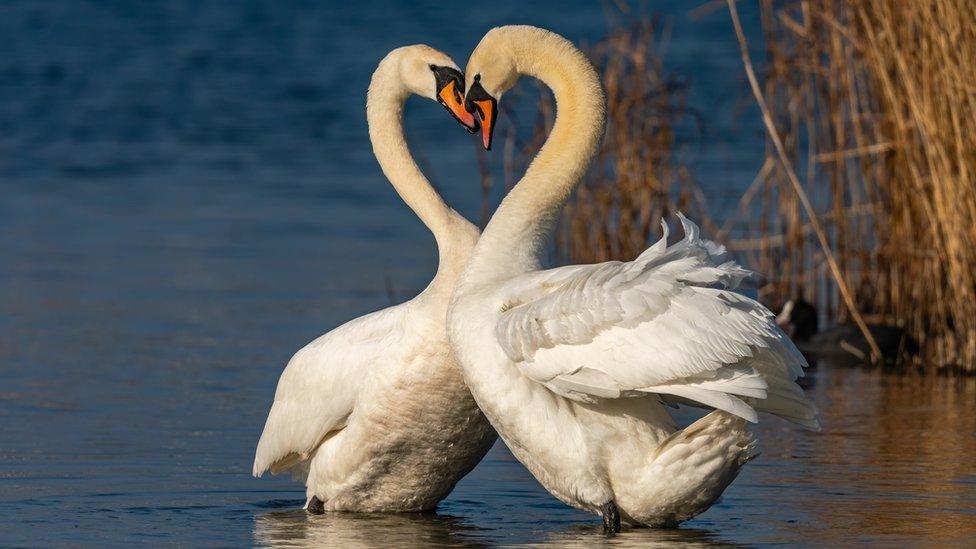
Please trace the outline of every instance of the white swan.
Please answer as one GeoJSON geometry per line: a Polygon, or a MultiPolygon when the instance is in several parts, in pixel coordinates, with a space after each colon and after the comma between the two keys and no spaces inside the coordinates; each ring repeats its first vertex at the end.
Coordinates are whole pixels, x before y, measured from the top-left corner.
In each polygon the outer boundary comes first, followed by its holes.
{"type": "Polygon", "coordinates": [[[319,513],[329,510],[378,511],[416,511],[433,509],[482,458],[497,436],[474,402],[464,383],[446,337],[446,310],[453,287],[478,238],[478,230],[443,202],[414,162],[407,147],[402,126],[403,105],[411,93],[439,101],[466,126],[474,130],[475,119],[460,105],[464,79],[453,60],[428,46],[409,46],[392,51],[379,65],[372,78],[367,97],[367,117],[373,149],[384,173],[404,200],[434,234],[440,255],[437,273],[430,285],[413,300],[353,320],[316,339],[295,354],[281,375],[266,425],[257,447],[253,470],[255,476],[289,470],[306,481],[308,512],[319,513]]]}
{"type": "Polygon", "coordinates": [[[756,451],[744,420],[757,421],[756,410],[767,411],[811,428],[818,428],[815,411],[793,380],[802,374],[803,359],[762,305],[730,290],[748,273],[726,257],[723,248],[699,237],[698,228],[681,216],[686,238],[668,248],[666,236],[634,260],[540,270],[539,255],[561,207],[595,154],[605,123],[604,93],[596,73],[584,55],[563,37],[535,27],[511,26],[490,30],[473,53],[466,70],[469,85],[465,105],[481,117],[484,146],[490,148],[497,100],[522,74],[538,78],[551,88],[557,101],[557,119],[548,140],[519,183],[504,200],[483,233],[454,293],[448,319],[449,335],[474,398],[513,453],[553,495],[569,505],[602,515],[606,529],[618,531],[621,519],[636,525],[670,526],[706,510],[756,451]],[[679,400],[717,409],[680,432],[663,403],[679,400]]]}

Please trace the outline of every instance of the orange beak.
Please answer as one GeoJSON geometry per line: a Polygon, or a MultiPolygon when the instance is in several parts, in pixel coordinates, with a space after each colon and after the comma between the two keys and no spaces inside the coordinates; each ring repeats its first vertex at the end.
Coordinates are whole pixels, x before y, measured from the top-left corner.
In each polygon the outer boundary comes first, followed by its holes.
{"type": "Polygon", "coordinates": [[[485,150],[490,150],[491,146],[496,115],[496,104],[494,100],[473,101],[479,114],[482,134],[483,144],[485,150]]]}
{"type": "Polygon", "coordinates": [[[468,111],[475,112],[479,115],[484,149],[487,150],[491,149],[493,133],[497,117],[497,100],[486,91],[480,82],[480,76],[476,76],[475,81],[467,91],[465,99],[465,106],[468,111]]]}
{"type": "Polygon", "coordinates": [[[478,124],[473,115],[464,108],[461,92],[457,86],[457,82],[452,79],[447,82],[437,93],[438,102],[442,104],[454,117],[461,124],[471,133],[477,132],[478,128],[478,124]]]}

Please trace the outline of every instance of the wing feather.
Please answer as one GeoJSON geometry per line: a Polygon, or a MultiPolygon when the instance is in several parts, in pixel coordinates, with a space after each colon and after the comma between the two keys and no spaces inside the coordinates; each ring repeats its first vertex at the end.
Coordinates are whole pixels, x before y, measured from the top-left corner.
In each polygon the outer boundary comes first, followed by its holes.
{"type": "Polygon", "coordinates": [[[685,235],[682,240],[668,247],[666,224],[663,237],[632,261],[565,267],[523,275],[507,286],[509,307],[501,313],[494,331],[501,348],[524,374],[562,396],[588,402],[598,398],[618,398],[652,393],[670,395],[727,411],[754,422],[757,410],[768,411],[813,428],[817,413],[794,381],[807,364],[766,308],[754,300],[732,291],[750,273],[728,258],[725,248],[701,238],[698,226],[679,214],[685,235]]]}
{"type": "Polygon", "coordinates": [[[364,380],[368,377],[368,370],[378,363],[384,349],[391,348],[387,339],[395,333],[394,329],[403,313],[402,305],[382,310],[353,320],[316,339],[293,356],[280,377],[272,406],[256,450],[252,473],[258,477],[269,470],[274,474],[299,467],[323,441],[343,428],[353,411],[364,380]]]}

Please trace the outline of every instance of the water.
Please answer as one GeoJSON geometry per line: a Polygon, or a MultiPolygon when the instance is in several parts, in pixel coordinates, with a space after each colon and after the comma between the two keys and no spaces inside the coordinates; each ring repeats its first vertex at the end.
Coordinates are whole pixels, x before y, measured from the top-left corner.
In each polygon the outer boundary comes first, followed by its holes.
{"type": "MultiPolygon", "coordinates": [[[[550,543],[588,545],[603,542],[596,519],[555,502],[500,445],[432,515],[307,517],[299,510],[303,490],[286,478],[252,479],[250,461],[280,370],[296,348],[343,321],[422,289],[435,268],[433,241],[385,183],[369,152],[362,103],[374,64],[392,47],[423,41],[445,50],[461,64],[484,30],[504,22],[529,22],[550,27],[577,41],[593,41],[605,31],[604,6],[583,1],[532,7],[510,0],[447,9],[442,2],[326,4],[320,2],[0,3],[0,377],[0,545],[248,545],[295,545],[358,541],[365,545],[550,543]]],[[[763,450],[712,510],[675,531],[628,531],[615,542],[720,544],[888,542],[971,542],[976,532],[976,388],[973,380],[898,377],[819,366],[810,393],[824,412],[825,432],[811,435],[770,420],[758,428],[763,450]]],[[[724,11],[693,21],[684,6],[667,4],[674,29],[668,52],[671,66],[692,77],[692,102],[711,124],[705,136],[683,133],[684,153],[713,201],[736,195],[757,170],[762,145],[755,125],[733,122],[731,113],[744,95],[734,40],[724,11]]],[[[481,210],[473,141],[435,103],[413,100],[406,111],[415,153],[450,202],[474,219],[481,210]]],[[[747,30],[756,37],[755,11],[742,5],[747,30]]]]}

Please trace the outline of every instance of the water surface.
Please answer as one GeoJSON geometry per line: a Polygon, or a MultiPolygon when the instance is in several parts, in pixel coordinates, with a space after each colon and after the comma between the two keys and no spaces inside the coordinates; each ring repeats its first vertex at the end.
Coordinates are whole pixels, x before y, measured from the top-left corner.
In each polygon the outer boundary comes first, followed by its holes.
{"type": "MultiPolygon", "coordinates": [[[[365,88],[376,62],[393,47],[423,41],[452,53],[461,65],[480,36],[496,23],[529,22],[552,28],[579,42],[594,41],[605,32],[605,4],[577,1],[536,6],[509,0],[446,9],[443,2],[187,2],[5,2],[0,5],[0,369],[0,545],[309,545],[330,542],[393,545],[549,543],[586,546],[604,542],[596,518],[568,508],[551,498],[500,445],[432,515],[306,517],[299,509],[303,490],[287,478],[252,479],[250,461],[281,369],[295,349],[345,320],[402,299],[424,287],[436,265],[432,238],[386,185],[368,149],[363,108],[365,88]]],[[[612,543],[829,544],[870,541],[905,544],[973,541],[976,503],[976,390],[972,379],[894,377],[821,365],[809,392],[824,412],[824,433],[806,433],[772,420],[758,427],[763,450],[714,508],[676,531],[628,531],[612,543]]],[[[756,125],[731,122],[744,90],[733,37],[724,12],[693,21],[682,3],[661,3],[673,25],[668,64],[692,79],[691,102],[710,123],[705,135],[681,133],[685,155],[712,200],[736,197],[760,166],[763,144],[756,125]]],[[[473,140],[435,104],[415,99],[407,106],[407,127],[417,156],[452,205],[474,219],[481,209],[473,140]]],[[[747,30],[756,37],[755,9],[742,4],[747,30]]]]}

